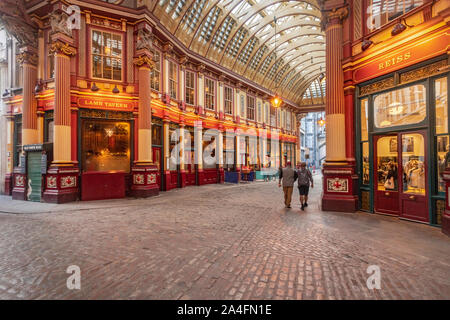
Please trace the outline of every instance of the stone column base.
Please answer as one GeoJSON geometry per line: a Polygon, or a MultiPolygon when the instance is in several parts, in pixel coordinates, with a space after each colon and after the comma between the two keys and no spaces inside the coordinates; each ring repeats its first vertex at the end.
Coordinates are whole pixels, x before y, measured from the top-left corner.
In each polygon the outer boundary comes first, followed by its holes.
{"type": "Polygon", "coordinates": [[[450,168],[447,168],[443,175],[443,178],[446,183],[446,200],[445,209],[444,213],[442,217],[442,232],[447,235],[450,236],[450,168]]]}
{"type": "Polygon", "coordinates": [[[78,199],[79,193],[79,168],[75,164],[59,165],[52,164],[48,170],[44,180],[44,186],[43,201],[50,203],[65,203],[75,201],[78,199]]]}
{"type": "Polygon", "coordinates": [[[141,198],[145,198],[158,195],[159,193],[159,187],[157,183],[157,177],[158,169],[156,165],[148,163],[144,164],[136,164],[132,167],[131,171],[132,175],[132,183],[130,193],[131,197],[141,198]]]}
{"type": "Polygon", "coordinates": [[[12,173],[7,173],[5,176],[5,183],[4,187],[5,187],[4,191],[5,195],[12,195],[13,180],[13,176],[12,173]]]}
{"type": "Polygon", "coordinates": [[[21,168],[14,168],[13,173],[13,180],[12,199],[15,200],[27,200],[26,187],[27,175],[22,173],[21,172],[21,168]]]}
{"type": "Polygon", "coordinates": [[[179,176],[180,182],[179,187],[182,188],[186,187],[186,171],[184,170],[180,170],[180,174],[179,172],[180,178],[179,176]]]}
{"type": "Polygon", "coordinates": [[[198,186],[204,185],[205,184],[204,173],[203,169],[197,169],[196,172],[197,176],[196,183],[198,186]]]}
{"type": "Polygon", "coordinates": [[[222,184],[225,182],[224,179],[224,169],[222,168],[218,168],[218,176],[217,183],[222,184]]]}
{"type": "Polygon", "coordinates": [[[355,172],[355,167],[347,164],[341,165],[335,165],[325,164],[323,170],[323,185],[322,208],[323,211],[354,212],[358,210],[358,176],[355,172]]]}

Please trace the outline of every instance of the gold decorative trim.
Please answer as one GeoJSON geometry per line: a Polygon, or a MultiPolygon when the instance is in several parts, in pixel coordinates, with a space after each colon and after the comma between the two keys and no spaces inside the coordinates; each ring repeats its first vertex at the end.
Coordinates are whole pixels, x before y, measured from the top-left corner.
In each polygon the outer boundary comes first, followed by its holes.
{"type": "Polygon", "coordinates": [[[394,77],[391,77],[386,79],[361,87],[359,96],[363,96],[376,92],[386,89],[394,87],[395,85],[394,77]]]}
{"type": "Polygon", "coordinates": [[[142,55],[133,59],[133,63],[137,65],[139,67],[146,65],[151,69],[153,69],[155,65],[155,62],[149,56],[145,55],[142,55]]]}
{"type": "Polygon", "coordinates": [[[33,52],[26,51],[17,55],[17,61],[21,64],[31,64],[29,65],[37,66],[38,62],[38,56],[37,54],[33,52]]]}
{"type": "Polygon", "coordinates": [[[50,53],[61,53],[68,56],[75,56],[77,52],[75,48],[71,47],[68,43],[65,43],[61,41],[57,41],[52,43],[50,49],[50,53]]]}
{"type": "Polygon", "coordinates": [[[411,82],[432,76],[441,73],[446,72],[449,70],[445,67],[448,67],[448,63],[447,60],[444,60],[425,66],[424,67],[407,72],[400,74],[400,80],[401,84],[411,82]]]}

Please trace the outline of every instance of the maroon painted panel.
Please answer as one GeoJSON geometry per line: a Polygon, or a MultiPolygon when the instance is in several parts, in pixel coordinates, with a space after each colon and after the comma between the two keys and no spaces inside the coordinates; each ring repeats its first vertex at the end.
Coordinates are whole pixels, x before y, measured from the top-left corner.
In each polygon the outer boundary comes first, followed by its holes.
{"type": "Polygon", "coordinates": [[[217,183],[218,174],[217,169],[204,169],[204,173],[203,180],[204,180],[203,184],[213,184],[217,183]]]}
{"type": "Polygon", "coordinates": [[[122,171],[112,171],[110,172],[88,172],[82,174],[81,200],[99,200],[104,199],[125,198],[125,173],[122,171]]]}

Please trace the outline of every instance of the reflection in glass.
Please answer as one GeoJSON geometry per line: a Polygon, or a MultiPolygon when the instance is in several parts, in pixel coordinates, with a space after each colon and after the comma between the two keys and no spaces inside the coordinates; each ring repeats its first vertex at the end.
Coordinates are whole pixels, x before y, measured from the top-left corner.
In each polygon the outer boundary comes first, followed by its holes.
{"type": "Polygon", "coordinates": [[[391,190],[396,191],[398,187],[398,155],[397,148],[392,147],[397,144],[397,136],[391,136],[378,139],[377,144],[377,175],[378,185],[377,189],[382,191],[387,190],[391,190]]]}
{"type": "Polygon", "coordinates": [[[363,155],[362,164],[362,170],[363,184],[368,185],[370,182],[370,170],[369,151],[369,142],[366,142],[362,143],[362,157],[363,155]]]}
{"type": "Polygon", "coordinates": [[[426,107],[426,91],[424,85],[416,85],[404,88],[377,95],[374,100],[374,123],[377,128],[383,128],[414,124],[419,123],[425,119],[427,114],[426,107]]]}
{"type": "Polygon", "coordinates": [[[122,170],[126,172],[130,172],[130,124],[126,122],[98,121],[84,121],[82,127],[82,163],[83,171],[99,171],[122,170]]]}
{"type": "Polygon", "coordinates": [[[361,141],[365,141],[368,140],[368,101],[367,99],[363,99],[362,101],[361,99],[361,141]]]}
{"type": "Polygon", "coordinates": [[[438,192],[445,192],[445,183],[443,179],[443,174],[445,170],[446,166],[450,166],[450,154],[449,136],[437,136],[437,157],[438,179],[438,192]]]}
{"type": "Polygon", "coordinates": [[[436,134],[444,134],[448,133],[448,107],[447,84],[447,78],[442,78],[435,81],[435,93],[436,117],[435,115],[436,121],[436,134]]]}
{"type": "Polygon", "coordinates": [[[404,134],[402,137],[402,155],[403,177],[403,191],[406,193],[418,194],[425,195],[425,159],[424,154],[425,150],[424,143],[424,137],[420,134],[404,134]]]}

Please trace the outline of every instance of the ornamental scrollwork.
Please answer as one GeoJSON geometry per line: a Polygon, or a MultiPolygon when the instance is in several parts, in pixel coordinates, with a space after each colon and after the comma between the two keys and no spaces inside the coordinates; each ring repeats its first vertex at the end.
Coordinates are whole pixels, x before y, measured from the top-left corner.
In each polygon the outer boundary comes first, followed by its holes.
{"type": "Polygon", "coordinates": [[[21,64],[29,64],[35,66],[38,64],[38,57],[36,53],[35,52],[26,51],[19,53],[17,56],[17,61],[21,64]]]}
{"type": "Polygon", "coordinates": [[[62,11],[55,11],[57,12],[53,12],[50,16],[50,25],[53,33],[62,33],[70,37],[72,37],[72,31],[69,27],[68,20],[68,14],[62,11]]]}
{"type": "Polygon", "coordinates": [[[69,56],[73,56],[76,55],[76,49],[72,47],[67,43],[65,43],[61,41],[56,41],[51,44],[50,51],[52,53],[61,53],[69,56]]]}
{"type": "Polygon", "coordinates": [[[140,50],[142,49],[151,51],[153,47],[153,36],[149,30],[145,29],[140,29],[137,35],[136,50],[140,50]]]}
{"type": "Polygon", "coordinates": [[[155,65],[155,64],[154,60],[150,57],[146,55],[142,55],[135,58],[134,57],[133,63],[137,65],[139,67],[143,66],[147,66],[151,69],[153,69],[155,65]]]}

